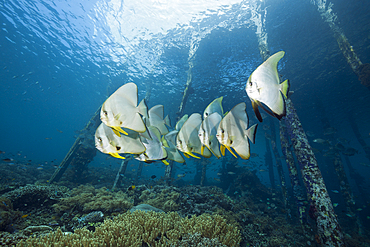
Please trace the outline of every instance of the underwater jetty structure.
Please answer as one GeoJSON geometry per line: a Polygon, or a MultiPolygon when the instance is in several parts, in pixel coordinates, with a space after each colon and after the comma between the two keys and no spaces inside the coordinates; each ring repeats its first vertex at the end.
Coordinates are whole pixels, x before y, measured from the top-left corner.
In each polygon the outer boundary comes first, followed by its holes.
{"type": "MultiPolygon", "coordinates": [[[[306,189],[307,194],[310,204],[309,214],[315,220],[318,233],[318,241],[324,246],[345,246],[343,234],[336,215],[329,195],[315,156],[313,152],[301,123],[291,100],[289,98],[285,100],[286,106],[286,116],[283,117],[280,124],[284,124],[294,152],[299,164],[299,166],[306,189]]],[[[252,9],[252,19],[257,27],[256,34],[258,41],[258,45],[263,62],[270,56],[270,52],[268,48],[267,36],[268,36],[264,25],[265,21],[264,16],[266,12],[261,11],[261,4],[254,2],[252,9]]]]}
{"type": "Polygon", "coordinates": [[[74,176],[74,180],[82,182],[81,181],[84,172],[87,170],[87,166],[92,160],[96,156],[96,151],[94,138],[94,134],[97,127],[100,123],[100,106],[88,122],[83,130],[82,130],[67,154],[58,167],[50,179],[49,183],[58,182],[66,170],[69,166],[73,166],[75,171],[74,176]]]}
{"type": "Polygon", "coordinates": [[[353,46],[349,42],[343,31],[336,23],[338,18],[336,14],[332,9],[333,3],[328,1],[318,0],[311,0],[311,4],[312,3],[317,6],[317,9],[320,14],[322,18],[329,26],[333,33],[333,35],[337,42],[341,51],[347,62],[353,71],[357,76],[362,85],[366,86],[370,90],[370,63],[362,63],[354,50],[353,46]]]}

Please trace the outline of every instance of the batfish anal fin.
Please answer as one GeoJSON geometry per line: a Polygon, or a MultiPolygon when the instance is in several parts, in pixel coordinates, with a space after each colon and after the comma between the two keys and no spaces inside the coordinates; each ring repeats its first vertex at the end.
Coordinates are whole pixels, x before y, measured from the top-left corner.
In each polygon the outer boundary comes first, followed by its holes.
{"type": "Polygon", "coordinates": [[[234,153],[229,146],[226,146],[226,147],[235,158],[238,158],[234,153]]]}
{"type": "Polygon", "coordinates": [[[259,121],[262,122],[263,120],[258,108],[258,103],[256,101],[252,100],[251,103],[252,101],[252,106],[256,116],[259,121]]]}
{"type": "Polygon", "coordinates": [[[185,153],[194,158],[201,159],[200,157],[196,156],[191,152],[189,152],[185,153]]]}

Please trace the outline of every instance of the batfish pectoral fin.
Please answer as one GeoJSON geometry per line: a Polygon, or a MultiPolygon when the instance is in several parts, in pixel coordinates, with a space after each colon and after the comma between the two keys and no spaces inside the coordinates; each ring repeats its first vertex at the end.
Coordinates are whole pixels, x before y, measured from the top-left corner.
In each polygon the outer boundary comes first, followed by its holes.
{"type": "Polygon", "coordinates": [[[263,120],[258,108],[258,104],[257,101],[252,100],[251,103],[252,101],[252,106],[256,116],[259,121],[262,122],[263,120]]]}
{"type": "Polygon", "coordinates": [[[183,153],[186,158],[190,158],[189,154],[187,153],[183,153]]]}
{"type": "Polygon", "coordinates": [[[222,156],[225,156],[225,147],[226,146],[222,145],[221,144],[220,149],[222,156]]]}
{"type": "Polygon", "coordinates": [[[226,147],[235,158],[238,158],[234,153],[229,146],[226,146],[226,147]]]}
{"type": "Polygon", "coordinates": [[[194,158],[201,159],[200,157],[196,156],[191,152],[189,152],[185,153],[194,158]]]}
{"type": "Polygon", "coordinates": [[[117,153],[109,153],[109,155],[111,155],[113,157],[121,159],[125,159],[126,158],[121,156],[117,153]]]}
{"type": "Polygon", "coordinates": [[[205,146],[203,144],[201,147],[201,155],[205,154],[204,153],[204,150],[205,146]]]}
{"type": "Polygon", "coordinates": [[[148,109],[144,98],[139,104],[137,108],[138,108],[139,113],[143,116],[148,120],[149,118],[148,113],[148,109]]]}

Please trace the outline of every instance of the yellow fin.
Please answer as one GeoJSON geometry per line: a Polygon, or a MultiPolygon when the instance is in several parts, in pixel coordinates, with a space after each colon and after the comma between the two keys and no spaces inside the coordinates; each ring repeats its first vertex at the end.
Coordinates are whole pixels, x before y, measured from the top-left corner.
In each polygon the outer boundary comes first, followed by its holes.
{"type": "Polygon", "coordinates": [[[169,164],[166,160],[162,160],[162,161],[165,165],[169,165],[169,164]]]}
{"type": "Polygon", "coordinates": [[[123,135],[127,135],[129,134],[122,129],[122,128],[118,126],[119,127],[113,127],[115,128],[121,133],[125,134],[123,135]]]}
{"type": "Polygon", "coordinates": [[[229,146],[226,146],[226,147],[231,153],[235,158],[238,158],[233,152],[229,146]]]}
{"type": "Polygon", "coordinates": [[[118,130],[114,129],[116,128],[111,128],[114,133],[118,136],[121,137],[121,135],[118,130]]]}
{"type": "Polygon", "coordinates": [[[223,145],[221,145],[220,149],[222,156],[225,156],[225,146],[223,145]]]}
{"type": "Polygon", "coordinates": [[[204,151],[204,145],[202,145],[201,148],[201,155],[203,155],[204,151]]]}
{"type": "Polygon", "coordinates": [[[192,157],[199,159],[201,159],[201,158],[196,156],[192,153],[190,152],[185,153],[189,155],[192,157]]]}
{"type": "Polygon", "coordinates": [[[109,153],[109,155],[111,155],[113,157],[121,159],[125,159],[126,158],[121,156],[117,153],[109,153]]]}
{"type": "Polygon", "coordinates": [[[187,154],[189,153],[184,153],[184,155],[186,158],[190,158],[191,157],[187,154]]]}

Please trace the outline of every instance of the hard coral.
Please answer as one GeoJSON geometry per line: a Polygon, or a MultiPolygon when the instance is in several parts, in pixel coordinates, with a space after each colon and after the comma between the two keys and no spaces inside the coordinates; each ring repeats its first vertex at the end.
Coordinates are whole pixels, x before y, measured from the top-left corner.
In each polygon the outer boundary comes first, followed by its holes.
{"type": "Polygon", "coordinates": [[[100,210],[104,212],[125,211],[133,206],[133,205],[127,195],[121,191],[117,192],[113,192],[109,191],[104,187],[96,190],[93,186],[80,186],[72,190],[72,196],[63,198],[56,204],[53,205],[54,210],[58,213],[61,213],[71,209],[76,206],[78,210],[86,213],[93,211],[100,210]]]}
{"type": "Polygon", "coordinates": [[[112,220],[107,220],[101,225],[95,228],[95,232],[91,232],[84,228],[76,230],[73,234],[64,235],[60,229],[46,236],[35,238],[33,237],[19,243],[18,247],[29,246],[107,246],[122,246],[139,247],[144,245],[155,246],[189,246],[182,242],[182,239],[189,238],[189,235],[197,235],[198,241],[211,242],[218,242],[223,245],[206,245],[209,246],[239,246],[241,239],[240,233],[237,227],[229,224],[219,215],[207,215],[195,216],[191,218],[181,218],[177,213],[171,212],[167,214],[150,211],[148,212],[136,211],[132,213],[129,212],[119,215],[112,220]]]}

